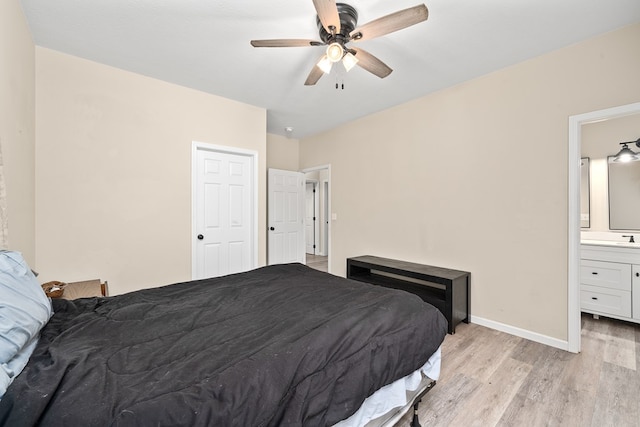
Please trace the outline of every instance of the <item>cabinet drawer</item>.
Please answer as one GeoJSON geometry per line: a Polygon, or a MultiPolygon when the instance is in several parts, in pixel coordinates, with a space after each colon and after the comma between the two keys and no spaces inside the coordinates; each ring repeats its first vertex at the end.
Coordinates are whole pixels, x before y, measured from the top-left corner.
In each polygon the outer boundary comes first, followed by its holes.
{"type": "Polygon", "coordinates": [[[627,317],[631,317],[631,292],[582,284],[581,287],[581,309],[590,311],[594,311],[605,314],[612,314],[627,317]]]}
{"type": "Polygon", "coordinates": [[[631,291],[631,265],[619,263],[588,260],[581,260],[581,283],[589,285],[621,290],[626,291],[631,291]]]}

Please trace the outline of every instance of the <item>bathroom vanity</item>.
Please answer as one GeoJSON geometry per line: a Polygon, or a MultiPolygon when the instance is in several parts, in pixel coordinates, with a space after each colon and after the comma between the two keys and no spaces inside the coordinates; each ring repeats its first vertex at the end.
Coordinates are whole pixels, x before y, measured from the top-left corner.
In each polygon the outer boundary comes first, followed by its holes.
{"type": "Polygon", "coordinates": [[[580,282],[581,306],[581,311],[587,313],[640,323],[640,243],[632,243],[615,241],[581,240],[581,249],[580,282]]]}

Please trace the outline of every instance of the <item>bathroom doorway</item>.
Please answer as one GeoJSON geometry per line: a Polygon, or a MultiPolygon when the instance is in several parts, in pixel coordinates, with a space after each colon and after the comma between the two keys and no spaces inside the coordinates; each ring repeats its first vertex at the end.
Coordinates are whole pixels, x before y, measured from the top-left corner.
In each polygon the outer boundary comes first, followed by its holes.
{"type": "MultiPolygon", "coordinates": [[[[305,182],[310,183],[309,188],[315,189],[315,193],[310,196],[308,207],[311,207],[311,200],[314,200],[314,211],[315,222],[311,223],[308,228],[306,246],[307,250],[306,261],[307,265],[318,270],[327,272],[331,272],[331,258],[330,254],[331,240],[331,199],[330,195],[331,187],[331,169],[329,164],[320,166],[303,169],[302,171],[305,175],[305,182]],[[313,236],[313,243],[308,240],[313,236]],[[311,247],[315,244],[315,248],[311,247]]],[[[307,218],[312,218],[308,214],[307,218]]]]}
{"type": "Polygon", "coordinates": [[[580,267],[581,207],[581,147],[583,126],[588,124],[622,117],[640,113],[640,102],[582,114],[569,117],[569,144],[568,167],[569,177],[568,181],[569,189],[568,211],[569,215],[568,222],[568,338],[568,350],[572,352],[580,352],[581,346],[581,320],[580,297],[580,267]]]}

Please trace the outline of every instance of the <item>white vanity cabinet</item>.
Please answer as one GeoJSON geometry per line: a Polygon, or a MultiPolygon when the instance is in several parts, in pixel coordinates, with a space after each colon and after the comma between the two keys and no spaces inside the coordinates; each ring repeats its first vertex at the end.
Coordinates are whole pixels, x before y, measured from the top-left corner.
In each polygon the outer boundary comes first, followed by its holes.
{"type": "Polygon", "coordinates": [[[631,270],[631,265],[614,262],[606,262],[583,259],[581,263],[581,307],[583,311],[627,317],[631,317],[632,313],[631,270]]]}
{"type": "Polygon", "coordinates": [[[580,280],[581,310],[588,313],[606,316],[640,323],[640,248],[601,244],[581,244],[581,257],[580,280]]]}

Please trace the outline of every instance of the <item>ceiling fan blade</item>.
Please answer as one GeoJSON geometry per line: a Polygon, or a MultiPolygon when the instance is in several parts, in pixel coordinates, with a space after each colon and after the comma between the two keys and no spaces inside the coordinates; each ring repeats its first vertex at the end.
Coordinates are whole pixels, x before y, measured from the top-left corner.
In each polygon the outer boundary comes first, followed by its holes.
{"type": "Polygon", "coordinates": [[[251,40],[250,44],[254,47],[295,47],[316,46],[320,46],[325,44],[319,41],[304,39],[271,39],[269,40],[251,40]]]}
{"type": "Polygon", "coordinates": [[[313,0],[314,6],[316,10],[318,16],[323,26],[328,33],[332,33],[330,27],[335,27],[335,34],[340,33],[341,28],[340,24],[340,20],[335,0],[313,0]]]}
{"type": "Polygon", "coordinates": [[[349,34],[354,41],[360,41],[372,39],[414,25],[428,19],[428,8],[423,4],[417,6],[402,10],[382,17],[368,23],[354,30],[349,34]]]}
{"type": "Polygon", "coordinates": [[[357,65],[377,76],[381,78],[387,77],[393,70],[380,60],[378,58],[363,50],[354,48],[352,52],[358,60],[357,65]]]}
{"type": "Polygon", "coordinates": [[[322,76],[324,73],[315,63],[304,84],[308,86],[315,85],[322,76]]]}

